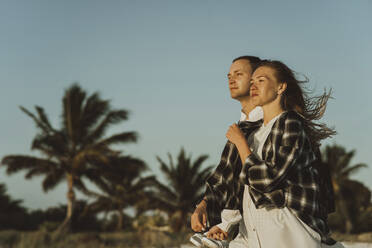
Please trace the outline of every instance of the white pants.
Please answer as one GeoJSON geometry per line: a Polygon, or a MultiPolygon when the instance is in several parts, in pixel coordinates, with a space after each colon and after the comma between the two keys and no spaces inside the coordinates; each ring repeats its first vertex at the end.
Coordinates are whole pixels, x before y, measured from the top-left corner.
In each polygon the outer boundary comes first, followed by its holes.
{"type": "MultiPolygon", "coordinates": [[[[294,215],[291,210],[286,207],[280,209],[276,208],[269,210],[265,208],[256,209],[256,208],[249,194],[248,185],[245,186],[243,201],[243,217],[239,227],[239,233],[235,239],[230,242],[229,248],[313,248],[318,248],[329,247],[321,243],[319,234],[294,215]]],[[[335,248],[341,246],[330,246],[335,248]]]]}

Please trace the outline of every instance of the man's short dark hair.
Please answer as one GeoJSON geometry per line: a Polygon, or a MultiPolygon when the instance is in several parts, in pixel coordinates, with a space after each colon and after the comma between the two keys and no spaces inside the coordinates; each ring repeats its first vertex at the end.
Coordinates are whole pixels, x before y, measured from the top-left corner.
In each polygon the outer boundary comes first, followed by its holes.
{"type": "Polygon", "coordinates": [[[236,58],[231,62],[233,63],[238,60],[243,60],[241,59],[247,60],[250,64],[253,72],[256,68],[257,68],[261,61],[262,60],[258,57],[254,56],[250,56],[246,55],[247,56],[241,56],[236,58]]]}

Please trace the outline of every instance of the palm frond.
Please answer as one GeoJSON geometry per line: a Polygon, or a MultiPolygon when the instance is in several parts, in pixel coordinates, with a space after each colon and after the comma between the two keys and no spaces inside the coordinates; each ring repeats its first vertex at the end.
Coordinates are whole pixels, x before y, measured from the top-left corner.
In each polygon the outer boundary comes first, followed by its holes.
{"type": "Polygon", "coordinates": [[[178,196],[176,192],[171,188],[170,188],[163,184],[158,181],[156,181],[155,183],[154,181],[155,187],[158,191],[158,193],[160,197],[164,197],[169,199],[173,199],[175,202],[178,198],[178,196]]]}
{"type": "Polygon", "coordinates": [[[38,114],[40,122],[51,131],[54,132],[55,130],[50,123],[49,119],[45,112],[43,108],[39,106],[35,106],[35,108],[38,114]]]}
{"type": "Polygon", "coordinates": [[[345,170],[346,168],[350,166],[351,161],[355,154],[355,150],[352,150],[348,152],[344,151],[344,153],[339,154],[338,160],[339,166],[341,172],[345,170]]]}
{"type": "Polygon", "coordinates": [[[41,120],[38,118],[32,113],[28,110],[22,106],[18,107],[27,115],[31,118],[32,118],[36,125],[41,131],[45,133],[49,133],[53,131],[53,129],[49,128],[49,126],[41,120]]]}
{"type": "Polygon", "coordinates": [[[96,214],[105,211],[109,211],[113,210],[114,206],[114,205],[110,198],[102,196],[103,197],[99,197],[94,201],[90,204],[87,206],[88,210],[96,214]]]}
{"type": "Polygon", "coordinates": [[[63,115],[62,113],[63,125],[67,132],[68,136],[74,144],[77,144],[81,135],[81,128],[83,128],[81,124],[81,115],[84,101],[86,97],[86,92],[82,90],[78,84],[74,84],[66,90],[63,99],[63,115]]]}
{"type": "Polygon", "coordinates": [[[54,162],[47,159],[44,159],[31,156],[21,155],[7,155],[9,156],[5,156],[2,160],[2,164],[7,166],[7,170],[6,171],[8,175],[15,173],[22,170],[28,170],[33,169],[38,167],[41,168],[49,168],[58,167],[57,163],[54,162]]]}
{"type": "Polygon", "coordinates": [[[156,187],[157,183],[156,177],[154,176],[148,176],[144,178],[140,178],[137,183],[135,183],[132,187],[128,189],[128,193],[137,193],[143,191],[145,188],[150,187],[156,187]]]}
{"type": "Polygon", "coordinates": [[[122,133],[116,134],[109,137],[98,142],[97,145],[106,145],[106,146],[115,144],[132,142],[136,142],[137,140],[137,133],[135,132],[124,132],[122,133]]]}
{"type": "Polygon", "coordinates": [[[100,193],[87,188],[85,185],[85,183],[79,177],[74,179],[74,188],[75,188],[82,193],[89,197],[99,198],[100,197],[104,197],[104,195],[100,193]]]}
{"type": "Polygon", "coordinates": [[[59,169],[60,170],[55,170],[50,173],[46,174],[45,178],[43,180],[42,184],[43,190],[44,192],[48,192],[49,190],[53,189],[63,181],[64,178],[65,180],[65,173],[63,170],[59,169]]]}
{"type": "Polygon", "coordinates": [[[109,159],[107,155],[102,152],[101,150],[97,149],[86,149],[79,151],[74,157],[72,161],[73,164],[73,168],[78,169],[85,165],[87,161],[96,161],[102,164],[107,164],[109,163],[109,159]]]}
{"type": "Polygon", "coordinates": [[[347,178],[352,174],[356,173],[357,172],[361,169],[363,168],[367,168],[368,167],[367,165],[363,163],[359,163],[359,164],[354,165],[345,169],[342,173],[342,176],[346,178],[347,178]]]}
{"type": "Polygon", "coordinates": [[[98,125],[91,133],[87,139],[88,142],[93,142],[98,140],[102,138],[104,135],[107,129],[112,125],[128,119],[128,111],[124,110],[117,110],[115,111],[110,111],[98,125]]]}
{"type": "Polygon", "coordinates": [[[131,156],[115,156],[111,158],[111,162],[110,163],[118,173],[135,175],[135,177],[138,177],[140,173],[141,173],[147,170],[148,168],[146,164],[143,160],[131,157],[131,156]]]}
{"type": "Polygon", "coordinates": [[[166,199],[157,197],[153,193],[149,192],[147,194],[146,192],[146,197],[151,204],[151,207],[147,208],[150,209],[160,209],[168,213],[172,213],[176,211],[178,208],[177,204],[173,201],[170,201],[166,199]]]}
{"type": "Polygon", "coordinates": [[[107,195],[111,195],[114,194],[115,191],[114,190],[112,186],[111,188],[110,182],[109,180],[105,180],[104,175],[105,174],[102,174],[103,169],[94,169],[90,168],[85,170],[84,177],[86,178],[103,192],[107,194],[107,195]]]}
{"type": "Polygon", "coordinates": [[[57,132],[55,132],[51,135],[46,135],[44,134],[36,135],[32,142],[31,149],[40,151],[48,157],[54,157],[59,158],[67,154],[68,150],[67,143],[65,138],[62,133],[57,132]]]}
{"type": "Polygon", "coordinates": [[[84,138],[89,139],[86,135],[92,133],[92,127],[94,127],[99,120],[108,112],[110,108],[109,101],[107,100],[102,100],[97,92],[92,94],[92,95],[88,97],[83,109],[81,117],[81,125],[85,127],[84,130],[84,138]]]}
{"type": "Polygon", "coordinates": [[[160,163],[160,169],[168,180],[172,180],[173,176],[173,174],[172,174],[174,170],[172,166],[172,158],[170,154],[169,155],[170,164],[169,166],[158,156],[156,156],[157,161],[160,163]]]}

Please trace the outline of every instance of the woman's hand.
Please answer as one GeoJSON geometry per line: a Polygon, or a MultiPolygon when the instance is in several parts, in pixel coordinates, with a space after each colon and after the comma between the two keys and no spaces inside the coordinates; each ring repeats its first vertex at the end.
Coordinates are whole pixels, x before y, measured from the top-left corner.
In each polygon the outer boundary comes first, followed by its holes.
{"type": "Polygon", "coordinates": [[[226,138],[231,142],[237,146],[243,142],[245,142],[245,138],[244,135],[240,129],[237,124],[233,123],[229,128],[226,134],[226,138]]]}
{"type": "Polygon", "coordinates": [[[239,152],[240,157],[243,164],[248,156],[252,153],[251,152],[250,148],[249,148],[245,137],[243,133],[240,129],[237,124],[233,123],[229,128],[226,134],[226,138],[236,146],[239,152]]]}
{"type": "Polygon", "coordinates": [[[208,231],[207,236],[208,238],[212,238],[218,240],[223,240],[227,239],[228,236],[229,235],[217,226],[214,226],[208,231]]]}

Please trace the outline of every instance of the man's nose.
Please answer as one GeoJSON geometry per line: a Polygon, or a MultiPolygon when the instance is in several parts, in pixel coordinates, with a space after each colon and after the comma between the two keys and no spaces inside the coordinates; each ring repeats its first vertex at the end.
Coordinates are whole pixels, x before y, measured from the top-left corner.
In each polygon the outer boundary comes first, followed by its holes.
{"type": "Polygon", "coordinates": [[[235,83],[235,79],[232,75],[232,77],[230,77],[228,81],[229,81],[229,84],[231,84],[235,83]]]}

